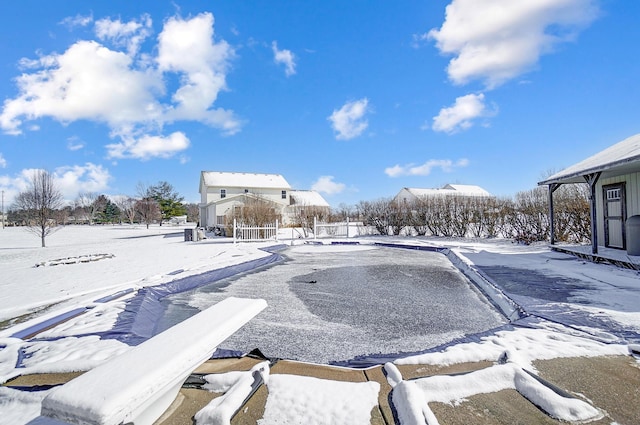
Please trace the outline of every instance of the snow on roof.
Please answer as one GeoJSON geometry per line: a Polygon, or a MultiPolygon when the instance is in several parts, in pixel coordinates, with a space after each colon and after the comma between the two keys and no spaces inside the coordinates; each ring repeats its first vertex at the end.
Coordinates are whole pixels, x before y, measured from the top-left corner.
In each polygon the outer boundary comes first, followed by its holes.
{"type": "Polygon", "coordinates": [[[614,168],[618,168],[623,171],[622,167],[636,162],[636,169],[640,168],[637,164],[640,160],[640,134],[636,134],[624,140],[561,171],[538,183],[539,184],[546,184],[560,182],[584,182],[582,176],[591,173],[610,170],[614,168]]]}
{"type": "Polygon", "coordinates": [[[259,188],[284,189],[290,189],[290,186],[283,176],[278,174],[268,174],[250,173],[230,172],[202,171],[201,176],[206,186],[223,187],[259,188]]]}
{"type": "Polygon", "coordinates": [[[321,196],[318,192],[310,190],[296,190],[290,192],[291,204],[294,205],[319,206],[322,207],[330,207],[329,203],[321,196]]]}
{"type": "Polygon", "coordinates": [[[450,189],[454,190],[458,193],[463,194],[469,196],[491,196],[491,194],[480,186],[474,185],[450,184],[448,184],[443,187],[443,189],[450,189]]]}
{"type": "Polygon", "coordinates": [[[442,194],[442,190],[441,189],[431,188],[405,188],[406,190],[407,191],[417,197],[431,196],[434,195],[442,194]]]}
{"type": "Polygon", "coordinates": [[[451,195],[474,196],[492,196],[489,192],[479,186],[473,185],[448,184],[440,188],[404,188],[410,193],[417,197],[421,197],[439,195],[451,195]]]}

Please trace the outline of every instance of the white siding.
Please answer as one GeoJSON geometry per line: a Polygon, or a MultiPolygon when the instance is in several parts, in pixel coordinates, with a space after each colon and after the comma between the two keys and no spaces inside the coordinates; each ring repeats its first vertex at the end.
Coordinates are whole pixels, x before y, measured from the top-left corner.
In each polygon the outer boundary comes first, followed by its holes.
{"type": "Polygon", "coordinates": [[[626,182],[626,191],[625,195],[626,205],[626,211],[627,217],[640,214],[640,172],[638,172],[599,180],[596,186],[597,231],[598,245],[603,246],[605,242],[604,227],[604,215],[603,187],[612,184],[626,182]]]}

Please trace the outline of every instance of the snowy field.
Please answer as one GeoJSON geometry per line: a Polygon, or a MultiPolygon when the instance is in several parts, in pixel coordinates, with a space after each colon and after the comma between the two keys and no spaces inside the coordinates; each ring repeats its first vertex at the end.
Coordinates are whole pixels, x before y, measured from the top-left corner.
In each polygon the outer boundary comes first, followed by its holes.
{"type": "MultiPolygon", "coordinates": [[[[259,248],[271,245],[267,243],[233,245],[226,239],[209,239],[198,242],[183,242],[184,227],[80,226],[63,228],[47,238],[47,248],[40,248],[38,239],[23,229],[6,227],[0,233],[0,382],[22,374],[89,370],[132,348],[114,339],[101,339],[95,335],[113,328],[127,301],[139,289],[270,256],[259,248]],[[11,337],[34,325],[63,312],[86,307],[85,313],[41,333],[33,340],[11,337]],[[95,301],[121,291],[128,295],[104,302],[95,301]]],[[[521,369],[534,370],[532,363],[535,359],[616,354],[628,354],[628,342],[637,343],[640,332],[640,277],[637,271],[590,263],[550,251],[546,246],[524,246],[501,240],[476,240],[384,238],[385,242],[448,247],[466,265],[496,277],[495,283],[532,314],[526,326],[515,326],[425,353],[396,360],[396,364],[449,364],[470,361],[509,359],[480,374],[472,374],[455,384],[433,380],[403,381],[390,362],[385,366],[390,382],[396,387],[394,402],[407,418],[418,412],[429,418],[427,401],[438,400],[454,401],[468,396],[470,388],[478,392],[490,392],[517,386],[554,412],[572,411],[582,420],[592,414],[588,406],[567,406],[565,401],[539,393],[534,384],[522,378],[521,369]],[[522,280],[537,278],[531,285],[522,280]]],[[[318,410],[318,400],[302,389],[310,384],[303,380],[280,377],[268,383],[270,394],[263,424],[277,423],[277,418],[318,410]],[[280,404],[276,395],[283,391],[289,403],[292,397],[302,407],[293,411],[280,404]]],[[[48,391],[27,393],[0,387],[0,424],[23,424],[38,416],[42,399],[48,391]]],[[[366,414],[377,389],[369,387],[363,388],[361,404],[357,402],[360,390],[339,388],[342,384],[328,382],[323,390],[337,394],[346,390],[366,414]]],[[[336,423],[350,423],[363,412],[333,411],[336,423]]],[[[307,315],[314,315],[314,307],[301,302],[299,309],[307,315]]],[[[341,246],[340,250],[352,251],[355,256],[363,246],[341,246]]],[[[452,316],[457,317],[456,306],[451,305],[452,316]]],[[[363,244],[374,242],[376,238],[365,238],[363,244]]],[[[311,423],[298,416],[298,422],[311,423]]]]}

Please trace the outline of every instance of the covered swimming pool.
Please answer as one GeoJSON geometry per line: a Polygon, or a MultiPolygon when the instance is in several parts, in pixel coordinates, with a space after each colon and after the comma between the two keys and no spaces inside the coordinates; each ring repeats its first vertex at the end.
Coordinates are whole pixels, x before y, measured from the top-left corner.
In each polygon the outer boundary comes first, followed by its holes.
{"type": "Polygon", "coordinates": [[[230,296],[265,299],[269,307],[225,342],[222,348],[246,352],[257,348],[268,357],[323,363],[339,362],[364,355],[415,352],[438,346],[470,334],[479,333],[502,325],[508,322],[472,283],[441,253],[364,245],[303,245],[290,247],[281,252],[285,261],[254,271],[211,283],[195,290],[169,296],[164,299],[165,312],[157,326],[160,331],[230,296]]]}

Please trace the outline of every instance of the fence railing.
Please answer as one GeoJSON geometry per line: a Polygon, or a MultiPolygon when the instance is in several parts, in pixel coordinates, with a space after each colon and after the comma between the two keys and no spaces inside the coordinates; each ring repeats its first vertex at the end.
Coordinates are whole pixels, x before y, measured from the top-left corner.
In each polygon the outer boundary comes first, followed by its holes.
{"type": "Polygon", "coordinates": [[[322,223],[318,222],[317,217],[314,217],[314,226],[313,230],[314,238],[315,239],[319,237],[344,237],[349,238],[350,234],[349,227],[350,222],[348,216],[345,222],[326,223],[322,223]]]}
{"type": "Polygon", "coordinates": [[[239,223],[234,218],[233,225],[233,240],[234,244],[240,241],[248,242],[255,241],[278,240],[278,234],[279,224],[277,219],[274,224],[268,224],[264,226],[250,226],[239,223]]]}

